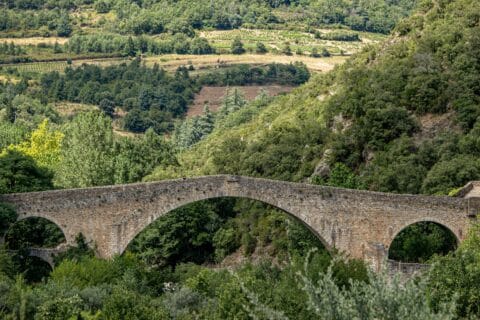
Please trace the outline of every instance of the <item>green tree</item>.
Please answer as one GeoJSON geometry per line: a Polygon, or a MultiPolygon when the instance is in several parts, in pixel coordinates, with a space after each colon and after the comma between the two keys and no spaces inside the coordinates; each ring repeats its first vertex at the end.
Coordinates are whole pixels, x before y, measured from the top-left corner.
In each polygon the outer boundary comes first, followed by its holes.
{"type": "Polygon", "coordinates": [[[234,54],[239,55],[245,53],[245,50],[242,42],[240,38],[238,37],[236,37],[233,41],[231,47],[231,53],[234,54]]]}
{"type": "Polygon", "coordinates": [[[259,54],[263,54],[268,52],[268,50],[264,43],[262,42],[258,42],[257,41],[256,46],[255,52],[259,54]]]}
{"type": "Polygon", "coordinates": [[[287,45],[286,43],[282,49],[282,53],[288,56],[292,55],[292,51],[290,46],[287,42],[287,45]]]}
{"type": "Polygon", "coordinates": [[[130,57],[135,57],[137,54],[137,50],[134,42],[132,37],[130,36],[127,41],[127,44],[125,48],[125,54],[130,57]]]}
{"type": "Polygon", "coordinates": [[[7,150],[0,154],[0,193],[7,193],[24,192],[48,190],[53,188],[52,179],[52,174],[46,170],[39,168],[32,158],[14,150],[7,150]]]}
{"type": "Polygon", "coordinates": [[[456,302],[456,316],[460,319],[478,319],[480,316],[480,298],[478,284],[480,277],[480,228],[477,222],[472,226],[466,239],[457,250],[443,257],[437,257],[434,262],[432,267],[429,272],[428,277],[427,296],[430,303],[436,311],[445,303],[456,302]]]}
{"type": "Polygon", "coordinates": [[[436,254],[441,255],[445,255],[456,249],[457,244],[457,240],[453,233],[440,225],[430,222],[421,222],[410,226],[401,231],[395,238],[389,248],[389,258],[397,261],[417,263],[425,263],[436,254]]]}
{"type": "Polygon", "coordinates": [[[57,35],[60,37],[68,37],[72,33],[72,29],[70,20],[69,16],[67,12],[64,12],[59,19],[56,29],[57,31],[57,35]]]}
{"type": "Polygon", "coordinates": [[[62,146],[62,158],[55,176],[55,182],[64,187],[86,187],[100,185],[113,184],[114,180],[114,141],[111,120],[99,112],[90,111],[77,116],[72,122],[68,124],[65,130],[65,137],[62,146]]]}
{"type": "Polygon", "coordinates": [[[17,217],[15,210],[12,206],[0,202],[0,237],[1,239],[4,235],[4,234],[12,224],[16,221],[17,217]]]}
{"type": "Polygon", "coordinates": [[[100,101],[99,107],[102,112],[109,117],[113,118],[115,111],[115,105],[113,101],[109,99],[105,98],[100,101]]]}

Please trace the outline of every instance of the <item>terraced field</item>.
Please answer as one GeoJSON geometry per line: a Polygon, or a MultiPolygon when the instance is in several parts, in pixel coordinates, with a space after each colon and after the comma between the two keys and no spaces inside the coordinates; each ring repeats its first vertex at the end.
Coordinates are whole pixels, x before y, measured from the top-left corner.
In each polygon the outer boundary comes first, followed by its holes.
{"type": "MultiPolygon", "coordinates": [[[[234,30],[226,30],[204,31],[200,32],[200,36],[206,38],[220,52],[229,50],[232,42],[235,38],[239,38],[244,44],[247,50],[255,50],[257,42],[261,42],[265,44],[268,50],[273,53],[280,53],[287,44],[294,53],[298,51],[305,55],[309,55],[315,47],[318,51],[324,48],[333,54],[343,54],[347,55],[355,53],[367,44],[378,42],[386,38],[383,35],[363,32],[349,32],[352,34],[358,34],[360,41],[340,41],[324,40],[315,38],[314,34],[300,31],[288,30],[272,30],[250,29],[238,29],[234,30]]],[[[327,35],[336,32],[347,32],[346,30],[318,29],[316,32],[320,35],[327,35]]]]}

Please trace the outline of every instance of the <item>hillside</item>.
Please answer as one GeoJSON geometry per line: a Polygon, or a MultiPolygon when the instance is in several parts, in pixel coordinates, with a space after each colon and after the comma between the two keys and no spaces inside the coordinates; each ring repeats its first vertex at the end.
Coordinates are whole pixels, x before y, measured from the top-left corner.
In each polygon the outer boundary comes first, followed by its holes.
{"type": "Polygon", "coordinates": [[[446,193],[480,177],[480,170],[478,137],[480,108],[479,101],[479,30],[478,17],[480,6],[476,1],[450,1],[438,3],[426,1],[414,16],[400,23],[389,40],[381,45],[369,47],[330,73],[313,77],[309,82],[286,97],[281,97],[259,110],[252,106],[231,115],[224,122],[234,122],[235,126],[219,124],[214,132],[199,144],[179,155],[180,167],[158,168],[147,180],[181,175],[223,173],[243,174],[298,181],[309,180],[329,184],[340,175],[342,180],[334,183],[373,190],[406,193],[446,193]],[[257,115],[243,121],[242,116],[249,108],[257,115]]]}

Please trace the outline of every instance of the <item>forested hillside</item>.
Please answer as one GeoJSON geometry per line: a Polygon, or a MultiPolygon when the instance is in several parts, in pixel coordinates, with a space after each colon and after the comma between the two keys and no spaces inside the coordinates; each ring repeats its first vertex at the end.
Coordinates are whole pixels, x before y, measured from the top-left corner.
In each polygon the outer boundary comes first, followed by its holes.
{"type": "Polygon", "coordinates": [[[399,19],[408,15],[415,5],[417,0],[382,1],[378,0],[360,1],[344,0],[340,1],[320,0],[298,1],[269,1],[265,0],[233,1],[228,0],[216,1],[201,0],[193,2],[189,1],[172,1],[164,0],[146,1],[104,0],[93,1],[89,0],[66,0],[62,1],[36,0],[7,0],[3,9],[0,30],[15,32],[32,32],[35,28],[44,33],[55,33],[61,36],[68,36],[86,23],[92,23],[91,27],[105,26],[109,30],[125,34],[158,34],[168,31],[174,33],[193,33],[193,29],[207,28],[226,29],[249,27],[281,26],[287,23],[295,23],[306,21],[308,26],[318,26],[330,24],[345,25],[358,30],[388,33],[399,19]],[[102,21],[86,21],[89,14],[94,12],[100,15],[102,21]],[[76,10],[87,8],[93,11],[84,13],[75,14],[76,10]]]}
{"type": "Polygon", "coordinates": [[[451,1],[437,4],[426,1],[414,16],[400,23],[391,38],[382,45],[366,49],[331,73],[316,76],[306,85],[262,108],[254,104],[218,122],[216,130],[207,139],[179,156],[181,167],[159,168],[149,179],[188,173],[195,174],[230,173],[250,175],[297,181],[311,181],[373,190],[404,193],[446,194],[472,180],[480,178],[479,145],[479,47],[478,4],[473,1],[451,1]],[[245,119],[246,112],[254,112],[257,116],[245,119]]]}
{"type": "MultiPolygon", "coordinates": [[[[170,178],[225,173],[386,192],[452,195],[468,181],[480,179],[480,4],[474,0],[368,0],[248,1],[8,0],[0,10],[0,35],[12,41],[0,45],[0,79],[0,194],[160,180],[170,178]],[[238,88],[227,90],[219,109],[214,112],[206,105],[203,114],[184,119],[185,113],[200,87],[269,84],[299,86],[290,93],[271,98],[265,91],[249,102],[238,88]],[[222,65],[222,53],[240,56],[247,52],[270,59],[275,55],[322,60],[351,57],[331,72],[315,73],[304,63],[222,65]],[[203,69],[197,64],[180,62],[170,69],[160,67],[167,55],[216,55],[217,65],[203,69]],[[273,35],[282,37],[282,41],[266,42],[273,35]],[[50,61],[40,65],[24,62],[50,61]]],[[[476,221],[462,244],[443,226],[427,222],[412,225],[399,234],[390,247],[389,258],[397,261],[430,264],[430,269],[410,280],[393,280],[386,274],[372,274],[365,262],[348,258],[339,252],[328,252],[316,235],[286,213],[265,204],[245,199],[220,198],[197,202],[178,209],[153,222],[130,243],[125,253],[109,261],[95,258],[95,246],[79,233],[76,245],[55,257],[55,268],[29,255],[31,247],[55,248],[66,240],[58,226],[40,217],[18,221],[13,207],[0,202],[0,319],[447,319],[475,319],[480,316],[478,282],[480,275],[480,231],[476,221]]]]}

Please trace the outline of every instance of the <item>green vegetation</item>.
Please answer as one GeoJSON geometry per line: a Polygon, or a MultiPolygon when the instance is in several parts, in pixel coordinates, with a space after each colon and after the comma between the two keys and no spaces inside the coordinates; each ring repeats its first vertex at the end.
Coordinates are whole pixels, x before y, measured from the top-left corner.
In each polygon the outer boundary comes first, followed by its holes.
{"type": "Polygon", "coordinates": [[[213,28],[218,29],[229,29],[242,27],[273,28],[304,23],[309,27],[328,25],[344,25],[356,30],[361,30],[388,33],[399,19],[408,15],[416,4],[416,0],[406,0],[390,2],[375,0],[353,2],[348,0],[336,1],[319,0],[303,1],[235,1],[225,0],[214,2],[203,0],[192,2],[186,0],[173,2],[165,1],[127,1],[113,0],[91,1],[53,1],[20,0],[7,2],[0,15],[0,31],[15,35],[23,34],[44,35],[56,34],[60,36],[68,36],[71,32],[78,33],[101,29],[114,29],[123,34],[157,34],[168,32],[173,34],[180,33],[192,35],[195,29],[213,28]],[[83,14],[75,15],[74,10],[83,10],[83,14]]]}
{"type": "MultiPolygon", "coordinates": [[[[229,173],[350,188],[402,193],[446,195],[480,176],[479,2],[472,0],[421,1],[412,17],[399,21],[417,5],[416,1],[329,1],[230,1],[10,0],[0,11],[0,33],[11,40],[0,45],[0,58],[4,63],[61,60],[50,65],[40,63],[3,68],[0,86],[0,193],[8,193],[145,181],[209,174],[229,173]],[[352,53],[365,43],[372,43],[330,73],[311,75],[304,64],[241,66],[205,71],[183,66],[170,73],[146,62],[154,55],[174,52],[180,54],[242,53],[255,50],[258,54],[308,55],[315,57],[352,53]],[[220,109],[187,119],[183,117],[194,94],[204,85],[272,84],[302,85],[289,94],[273,98],[263,93],[249,103],[237,90],[229,90],[220,109]],[[120,57],[111,65],[78,65],[80,57],[120,57]],[[47,44],[22,44],[18,36],[60,36],[47,44]],[[389,39],[378,47],[363,31],[390,33],[389,39]],[[56,112],[58,104],[82,103],[88,111],[56,112]],[[275,34],[283,36],[280,43],[268,41],[275,34]],[[135,133],[119,132],[120,127],[135,133]]],[[[0,203],[0,230],[6,246],[0,249],[0,317],[10,319],[470,319],[480,317],[478,284],[480,247],[478,226],[473,226],[467,240],[457,246],[455,235],[434,223],[418,223],[399,232],[388,251],[391,259],[432,264],[430,271],[405,283],[369,273],[363,262],[347,259],[335,252],[328,253],[317,238],[292,217],[267,205],[245,199],[226,198],[197,202],[178,209],[152,223],[131,242],[126,253],[109,261],[99,260],[80,234],[77,245],[58,257],[53,271],[27,255],[30,247],[53,247],[65,240],[59,229],[49,221],[29,219],[17,223],[13,208],[0,203]]]]}

